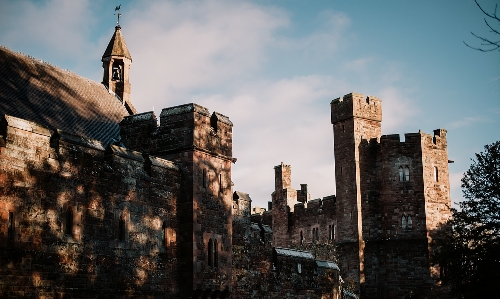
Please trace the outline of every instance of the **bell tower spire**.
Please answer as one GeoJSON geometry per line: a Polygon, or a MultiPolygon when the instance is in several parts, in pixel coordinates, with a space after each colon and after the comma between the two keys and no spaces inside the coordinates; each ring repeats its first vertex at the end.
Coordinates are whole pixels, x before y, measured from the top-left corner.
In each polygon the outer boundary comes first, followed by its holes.
{"type": "MultiPolygon", "coordinates": [[[[125,107],[130,114],[136,114],[137,112],[130,99],[130,90],[131,86],[129,80],[129,76],[130,66],[132,62],[132,58],[128,49],[121,31],[121,27],[119,22],[116,27],[113,35],[102,57],[103,75],[103,79],[102,83],[111,91],[112,91],[121,98],[125,107]]],[[[121,15],[119,11],[121,6],[117,6],[115,11],[118,11],[118,23],[121,15]]]]}

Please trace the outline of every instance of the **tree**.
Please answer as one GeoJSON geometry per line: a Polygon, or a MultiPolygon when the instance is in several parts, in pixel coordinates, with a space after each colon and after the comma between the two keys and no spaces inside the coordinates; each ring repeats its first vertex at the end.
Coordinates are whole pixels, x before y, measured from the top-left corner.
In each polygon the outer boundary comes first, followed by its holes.
{"type": "Polygon", "coordinates": [[[465,200],[459,204],[460,209],[452,209],[452,217],[449,222],[451,229],[447,235],[436,241],[441,249],[434,257],[434,261],[439,263],[444,271],[443,282],[451,284],[453,294],[459,294],[461,298],[487,298],[492,294],[500,294],[500,161],[500,140],[492,144],[485,146],[485,151],[477,154],[470,167],[465,173],[462,179],[462,187],[465,200]]]}
{"type": "Polygon", "coordinates": [[[475,0],[476,4],[486,17],[484,17],[484,21],[486,25],[489,29],[489,31],[493,36],[492,38],[480,36],[472,32],[471,33],[473,36],[481,41],[480,47],[475,47],[471,46],[464,41],[465,45],[473,49],[484,52],[488,52],[498,50],[500,51],[500,19],[497,15],[497,4],[495,4],[495,10],[491,13],[486,12],[480,4],[475,0]],[[492,23],[496,23],[493,26],[492,23]]]}

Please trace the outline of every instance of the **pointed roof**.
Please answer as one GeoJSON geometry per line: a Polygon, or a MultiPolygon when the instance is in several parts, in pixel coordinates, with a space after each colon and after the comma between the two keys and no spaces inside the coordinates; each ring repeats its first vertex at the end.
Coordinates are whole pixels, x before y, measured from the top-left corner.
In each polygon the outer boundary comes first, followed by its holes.
{"type": "Polygon", "coordinates": [[[115,31],[102,57],[103,58],[111,56],[120,56],[125,57],[131,60],[132,60],[130,53],[126,45],[125,40],[121,32],[121,28],[119,25],[115,27],[115,31]]]}

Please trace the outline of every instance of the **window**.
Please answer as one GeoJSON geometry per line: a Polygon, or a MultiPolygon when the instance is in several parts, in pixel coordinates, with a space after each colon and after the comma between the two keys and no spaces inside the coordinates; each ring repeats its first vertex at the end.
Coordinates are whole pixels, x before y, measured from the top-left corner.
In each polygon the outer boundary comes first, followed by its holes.
{"type": "Polygon", "coordinates": [[[329,225],[329,240],[334,240],[335,236],[335,225],[331,224],[333,225],[329,225]]]}
{"type": "Polygon", "coordinates": [[[215,238],[214,243],[214,267],[218,268],[218,242],[215,238]]]}
{"type": "Polygon", "coordinates": [[[408,215],[407,220],[407,225],[408,229],[412,229],[412,219],[411,215],[408,215]]]}
{"type": "Polygon", "coordinates": [[[126,225],[125,216],[122,214],[119,220],[119,240],[121,241],[125,241],[125,237],[126,233],[125,234],[126,225]]]}
{"type": "Polygon", "coordinates": [[[162,227],[162,246],[166,247],[168,246],[167,241],[167,225],[166,221],[164,221],[162,227]]]}
{"type": "Polygon", "coordinates": [[[301,263],[297,263],[297,271],[300,275],[302,271],[301,263]]]}
{"type": "Polygon", "coordinates": [[[73,211],[71,207],[68,207],[67,212],[66,210],[65,228],[65,234],[71,236],[72,236],[73,232],[73,220],[74,216],[73,215],[73,211]]]}
{"type": "Polygon", "coordinates": [[[410,179],[410,175],[409,166],[405,165],[407,166],[400,166],[398,171],[399,173],[399,181],[403,182],[404,181],[409,181],[410,179]]]}
{"type": "Polygon", "coordinates": [[[409,181],[410,179],[410,175],[409,168],[407,165],[404,169],[404,175],[405,181],[409,181]]]}
{"type": "Polygon", "coordinates": [[[405,216],[403,215],[401,219],[401,221],[402,229],[406,229],[407,228],[407,224],[406,220],[407,220],[405,216]]]}
{"type": "Polygon", "coordinates": [[[345,127],[346,126],[342,125],[342,132],[345,133],[345,127]]]}
{"type": "Polygon", "coordinates": [[[319,239],[319,228],[313,228],[312,233],[313,234],[312,237],[313,241],[318,241],[319,239]]]}
{"type": "Polygon", "coordinates": [[[8,241],[13,241],[14,239],[14,212],[9,212],[8,225],[8,241]]]}
{"type": "Polygon", "coordinates": [[[434,181],[437,182],[439,181],[438,169],[435,165],[434,170],[434,181]]]}
{"type": "Polygon", "coordinates": [[[300,244],[302,245],[304,241],[303,233],[304,232],[300,231],[300,244]]]}
{"type": "Polygon", "coordinates": [[[209,239],[208,246],[208,264],[209,266],[213,266],[213,240],[211,239],[209,239]]]}
{"type": "Polygon", "coordinates": [[[219,192],[223,192],[222,179],[222,174],[219,174],[219,192]]]}

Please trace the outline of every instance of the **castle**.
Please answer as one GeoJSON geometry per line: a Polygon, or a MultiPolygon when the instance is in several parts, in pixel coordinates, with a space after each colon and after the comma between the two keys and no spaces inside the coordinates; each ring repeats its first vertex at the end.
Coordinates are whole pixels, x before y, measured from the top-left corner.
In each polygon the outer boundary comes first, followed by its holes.
{"type": "Polygon", "coordinates": [[[291,187],[291,167],[282,163],[274,168],[276,177],[270,212],[252,208],[249,194],[233,190],[230,167],[237,161],[232,155],[232,123],[228,117],[196,104],[188,104],[162,109],[158,119],[154,112],[137,113],[131,101],[129,75],[132,59],[118,25],[102,58],[103,80],[100,84],[24,55],[0,47],[0,297],[15,298],[331,298],[351,297],[374,298],[435,297],[438,293],[439,267],[430,263],[433,237],[450,214],[448,167],[445,130],[436,130],[433,136],[424,133],[406,134],[404,143],[394,135],[381,136],[382,107],[379,99],[352,93],[331,102],[334,145],[337,195],[311,201],[305,184],[298,191],[291,187]]]}

